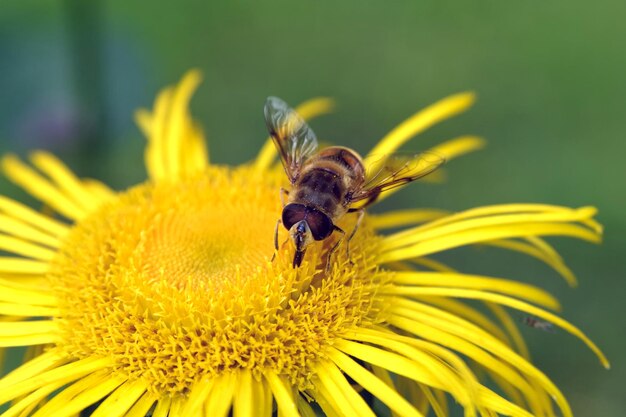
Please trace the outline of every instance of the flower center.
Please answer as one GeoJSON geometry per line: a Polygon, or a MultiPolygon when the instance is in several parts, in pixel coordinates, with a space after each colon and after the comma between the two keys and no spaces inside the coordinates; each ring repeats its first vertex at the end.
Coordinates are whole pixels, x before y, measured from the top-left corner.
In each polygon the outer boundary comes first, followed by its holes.
{"type": "MultiPolygon", "coordinates": [[[[381,308],[375,295],[381,279],[372,260],[376,238],[371,230],[363,225],[351,242],[351,260],[341,246],[333,257],[333,267],[327,276],[324,270],[328,251],[337,237],[311,245],[300,268],[292,269],[293,243],[285,243],[273,263],[275,225],[281,210],[278,192],[282,175],[268,173],[261,178],[245,168],[234,171],[213,167],[201,176],[172,183],[145,184],[125,192],[74,227],[53,265],[49,277],[61,304],[62,348],[75,357],[99,356],[115,358],[115,370],[133,378],[143,378],[154,392],[184,393],[198,380],[238,368],[249,368],[258,376],[267,368],[282,374],[303,389],[310,386],[312,365],[324,354],[324,348],[339,334],[354,325],[380,321],[381,308]]],[[[287,233],[281,229],[280,242],[286,241],[287,233]]]]}

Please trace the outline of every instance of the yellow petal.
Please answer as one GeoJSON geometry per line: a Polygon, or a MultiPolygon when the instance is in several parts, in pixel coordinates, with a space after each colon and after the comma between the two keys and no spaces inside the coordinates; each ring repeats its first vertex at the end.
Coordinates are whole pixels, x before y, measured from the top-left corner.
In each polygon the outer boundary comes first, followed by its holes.
{"type": "Polygon", "coordinates": [[[206,414],[209,415],[218,417],[222,416],[226,417],[232,405],[236,379],[234,374],[230,373],[225,373],[215,379],[207,402],[206,403],[206,414]]]}
{"type": "Polygon", "coordinates": [[[356,382],[365,389],[371,393],[393,411],[402,417],[424,417],[418,410],[409,403],[396,391],[388,386],[377,377],[364,368],[345,354],[334,348],[328,350],[328,357],[341,369],[356,382]]]}
{"type": "Polygon", "coordinates": [[[24,304],[6,303],[0,302],[0,314],[9,315],[19,316],[24,317],[40,317],[44,316],[55,317],[59,315],[59,308],[39,306],[24,304]]]}
{"type": "Polygon", "coordinates": [[[5,215],[0,214],[0,231],[4,232],[17,238],[24,239],[56,249],[60,246],[60,240],[57,238],[43,232],[21,221],[5,215]]]}
{"type": "Polygon", "coordinates": [[[22,274],[43,274],[47,273],[49,266],[48,262],[37,261],[14,257],[0,257],[0,274],[10,273],[11,274],[15,273],[22,274]]]}
{"type": "Polygon", "coordinates": [[[208,395],[212,388],[214,384],[215,380],[205,380],[195,384],[195,385],[191,390],[186,402],[181,411],[183,415],[193,415],[198,414],[200,410],[203,410],[204,406],[208,399],[208,395]]]}
{"type": "Polygon", "coordinates": [[[434,296],[420,297],[417,296],[412,298],[427,304],[438,307],[442,310],[453,314],[472,323],[477,325],[508,345],[511,343],[509,338],[505,332],[493,321],[480,311],[466,304],[453,299],[442,297],[432,297],[434,296]]]}
{"type": "Polygon", "coordinates": [[[0,323],[0,339],[9,336],[20,336],[34,334],[49,333],[54,334],[58,332],[58,323],[52,320],[39,320],[37,321],[25,321],[4,323],[0,323]]]}
{"type": "Polygon", "coordinates": [[[51,350],[36,357],[21,365],[0,379],[0,392],[3,392],[9,386],[24,381],[53,368],[63,365],[69,361],[65,356],[53,350],[51,350]]]}
{"type": "Polygon", "coordinates": [[[43,215],[24,205],[8,198],[0,195],[0,211],[1,211],[14,218],[20,220],[45,232],[54,237],[63,237],[69,232],[69,226],[66,225],[47,216],[43,215]]]}
{"type": "Polygon", "coordinates": [[[555,250],[541,238],[531,236],[524,239],[530,243],[521,242],[516,240],[501,240],[487,241],[483,243],[484,245],[498,247],[522,253],[540,260],[545,263],[559,273],[567,282],[572,287],[577,285],[577,281],[572,271],[568,268],[555,250]]]}
{"type": "MultiPolygon", "coordinates": [[[[252,375],[249,369],[244,369],[239,372],[237,383],[235,388],[233,404],[233,417],[255,417],[255,408],[253,402],[253,398],[252,375]]],[[[184,413],[183,413],[183,415],[189,415],[184,413]]]]}
{"type": "Polygon", "coordinates": [[[29,243],[21,239],[13,237],[0,233],[0,250],[10,253],[42,261],[50,261],[56,256],[56,252],[50,249],[41,246],[37,244],[29,243]]]}
{"type": "Polygon", "coordinates": [[[368,171],[377,171],[376,167],[372,163],[383,164],[385,160],[374,161],[372,155],[381,155],[392,154],[406,142],[416,135],[441,121],[449,118],[468,109],[475,102],[475,97],[473,93],[466,92],[450,96],[439,101],[418,112],[397,126],[383,138],[380,141],[370,152],[366,158],[366,166],[368,171]]]}
{"type": "Polygon", "coordinates": [[[493,313],[500,321],[509,334],[514,345],[519,353],[526,359],[530,360],[530,354],[527,346],[518,328],[508,312],[498,304],[489,302],[485,302],[486,307],[493,312],[493,313]]]}
{"type": "Polygon", "coordinates": [[[166,394],[165,396],[161,396],[158,400],[157,404],[153,412],[153,417],[168,417],[168,416],[172,402],[172,398],[166,394]]]}
{"type": "Polygon", "coordinates": [[[104,398],[122,384],[127,379],[123,377],[110,375],[109,378],[103,379],[100,383],[90,387],[77,395],[61,407],[50,412],[36,417],[72,417],[86,408],[96,403],[100,400],[104,398]]]}
{"type": "Polygon", "coordinates": [[[124,417],[146,417],[147,414],[152,407],[156,400],[155,395],[149,392],[145,392],[137,401],[128,412],[124,417]]]}
{"type": "Polygon", "coordinates": [[[392,289],[390,287],[390,292],[394,294],[414,295],[444,296],[451,297],[475,299],[489,301],[516,309],[550,322],[560,327],[582,340],[596,355],[604,367],[608,369],[610,365],[606,357],[596,345],[583,333],[579,329],[563,319],[540,308],[531,305],[527,303],[507,296],[480,291],[473,290],[442,288],[429,287],[425,288],[412,287],[414,288],[392,289]]]}
{"type": "MultiPolygon", "coordinates": [[[[404,245],[400,247],[395,247],[399,244],[392,239],[386,240],[385,251],[379,256],[378,261],[384,263],[419,257],[467,245],[500,239],[536,236],[564,236],[576,238],[594,243],[600,243],[600,237],[588,229],[570,224],[548,223],[519,223],[511,225],[488,226],[479,229],[462,231],[439,237],[404,245]]],[[[417,240],[422,238],[419,233],[412,239],[417,240]]]]}
{"type": "Polygon", "coordinates": [[[449,214],[448,212],[442,210],[430,209],[411,209],[409,210],[394,211],[381,214],[376,214],[368,215],[367,220],[371,226],[378,230],[383,230],[422,223],[441,218],[449,214]]]}
{"type": "Polygon", "coordinates": [[[58,382],[62,382],[69,383],[98,370],[105,368],[111,364],[111,360],[107,358],[91,358],[80,360],[48,370],[24,380],[9,385],[5,384],[3,380],[0,380],[0,404],[31,392],[47,384],[58,382]]]}
{"type": "MultiPolygon", "coordinates": [[[[303,396],[298,396],[297,400],[296,398],[298,408],[300,413],[303,417],[317,417],[317,413],[315,411],[307,401],[307,400],[302,397],[303,396]]],[[[250,414],[251,417],[255,417],[257,416],[253,413],[254,414],[250,414]]]]}
{"type": "MultiPolygon", "coordinates": [[[[540,381],[543,387],[555,397],[564,410],[570,409],[562,394],[558,389],[545,375],[516,355],[511,350],[507,351],[502,345],[497,348],[497,353],[514,358],[515,367],[510,366],[507,362],[500,360],[482,349],[482,345],[477,345],[453,334],[445,332],[438,328],[422,321],[416,321],[407,317],[413,314],[406,310],[396,311],[404,316],[394,315],[389,319],[389,323],[419,337],[431,340],[436,343],[453,349],[467,356],[481,365],[504,378],[523,393],[526,399],[531,403],[533,408],[541,407],[536,397],[535,390],[529,382],[518,373],[517,369],[521,370],[540,381]]],[[[472,336],[467,331],[464,336],[472,336]]],[[[478,402],[482,407],[484,403],[478,402]]]]}
{"type": "Polygon", "coordinates": [[[496,292],[518,297],[555,310],[561,309],[558,300],[542,289],[532,285],[510,280],[483,276],[454,273],[424,272],[398,272],[393,275],[393,282],[398,285],[403,285],[425,287],[443,287],[473,289],[479,290],[496,292]]]}
{"type": "Polygon", "coordinates": [[[130,382],[130,380],[121,385],[106,398],[104,400],[91,415],[93,417],[124,417],[134,403],[145,393],[147,387],[145,382],[140,380],[130,382]]]}
{"type": "Polygon", "coordinates": [[[255,404],[256,416],[254,417],[271,417],[273,412],[273,401],[272,392],[269,386],[265,382],[265,380],[258,380],[254,377],[252,380],[252,386],[253,404],[255,404]]]}
{"type": "MultiPolygon", "coordinates": [[[[150,179],[155,180],[160,180],[166,177],[167,172],[167,168],[165,164],[165,149],[162,137],[164,134],[166,117],[169,111],[169,105],[172,94],[172,88],[168,88],[161,91],[157,97],[154,106],[154,113],[151,118],[150,136],[147,137],[148,141],[145,152],[145,163],[150,179]]],[[[143,113],[138,113],[136,118],[143,119],[143,123],[147,122],[147,118],[140,115],[143,113]]]]}
{"type": "Polygon", "coordinates": [[[193,93],[197,88],[201,81],[201,73],[197,70],[191,70],[186,73],[174,91],[166,124],[168,128],[165,135],[162,138],[165,148],[165,164],[167,168],[170,179],[179,178],[182,171],[180,164],[182,159],[183,144],[185,140],[185,134],[190,122],[188,114],[189,101],[193,93]]]}
{"type": "MultiPolygon", "coordinates": [[[[385,240],[384,249],[396,248],[447,236],[453,237],[463,232],[473,232],[478,233],[484,230],[486,235],[492,230],[500,230],[496,226],[508,226],[512,228],[517,225],[528,227],[545,224],[546,228],[553,225],[557,226],[563,223],[578,222],[590,218],[596,213],[596,209],[592,207],[584,207],[576,210],[563,210],[558,212],[528,213],[483,216],[479,218],[462,219],[464,221],[445,222],[446,218],[438,220],[388,236],[385,240]]],[[[585,232],[584,236],[593,236],[588,239],[597,242],[599,238],[597,233],[586,228],[575,227],[585,232]]],[[[520,236],[539,235],[539,233],[528,234],[520,232],[520,236]]],[[[483,238],[478,241],[490,240],[483,238]]],[[[453,215],[447,217],[457,217],[453,215]]]]}
{"type": "Polygon", "coordinates": [[[86,211],[94,210],[101,202],[94,198],[92,194],[66,165],[57,158],[48,152],[38,151],[31,154],[31,160],[33,164],[50,178],[60,190],[72,200],[72,202],[79,206],[86,211]]]}
{"type": "MultiPolygon", "coordinates": [[[[25,396],[14,402],[6,412],[2,414],[2,417],[13,417],[23,415],[25,411],[31,410],[32,412],[33,407],[38,405],[51,394],[59,389],[65,384],[56,382],[54,383],[46,384],[28,395],[25,396]]],[[[44,415],[37,412],[32,416],[36,417],[44,415]]]]}
{"type": "Polygon", "coordinates": [[[264,376],[270,387],[273,395],[276,401],[279,414],[285,417],[300,417],[297,406],[294,400],[291,388],[287,382],[283,380],[272,371],[267,371],[264,376]]]}
{"type": "Polygon", "coordinates": [[[2,160],[2,167],[7,177],[31,195],[52,208],[57,212],[73,220],[78,220],[84,217],[87,211],[62,192],[59,188],[51,183],[46,179],[29,167],[23,163],[16,157],[10,155],[6,155],[2,160]]]}
{"type": "MultiPolygon", "coordinates": [[[[472,151],[480,149],[484,146],[484,140],[474,136],[463,136],[445,142],[428,150],[430,152],[444,158],[447,161],[472,151]]],[[[421,181],[438,182],[443,182],[445,179],[445,173],[441,168],[419,180],[421,181]]],[[[401,187],[396,187],[383,192],[377,197],[377,201],[381,201],[403,188],[401,187]]],[[[377,169],[381,164],[377,162],[373,162],[373,169],[377,169]]]]}
{"type": "Polygon", "coordinates": [[[434,153],[443,157],[448,161],[464,154],[478,150],[485,146],[485,141],[481,137],[466,135],[449,140],[429,149],[429,151],[434,153]]]}
{"type": "Polygon", "coordinates": [[[45,289],[41,289],[27,285],[21,284],[13,281],[0,278],[0,301],[16,303],[21,303],[29,305],[33,305],[53,307],[57,305],[57,300],[55,296],[45,289]]]}
{"type": "Polygon", "coordinates": [[[330,395],[325,396],[330,400],[334,400],[338,408],[344,415],[348,417],[352,416],[375,417],[374,413],[360,395],[353,388],[338,368],[332,363],[325,361],[320,361],[317,371],[317,375],[320,381],[320,385],[316,384],[316,388],[326,390],[330,395]]]}

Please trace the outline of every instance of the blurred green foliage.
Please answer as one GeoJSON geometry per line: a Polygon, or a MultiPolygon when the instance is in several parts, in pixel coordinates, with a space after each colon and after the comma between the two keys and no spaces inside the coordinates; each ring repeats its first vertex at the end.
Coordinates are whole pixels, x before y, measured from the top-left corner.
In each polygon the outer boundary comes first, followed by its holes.
{"type": "MultiPolygon", "coordinates": [[[[511,202],[541,202],[576,206],[592,204],[600,209],[599,219],[606,225],[606,241],[600,248],[564,240],[556,242],[580,279],[580,288],[572,292],[555,274],[531,260],[493,250],[457,250],[444,258],[467,271],[511,277],[543,285],[563,300],[564,316],[579,326],[603,348],[613,362],[613,371],[604,371],[582,343],[564,334],[545,334],[524,329],[536,361],[567,395],[577,415],[618,416],[626,410],[624,356],[626,349],[624,255],[626,248],[625,190],[626,66],[626,3],[622,0],[522,1],[482,0],[451,2],[346,0],[342,2],[244,1],[218,2],[196,1],[166,2],[4,0],[0,6],[0,150],[25,154],[32,147],[52,149],[82,175],[103,179],[121,189],[145,178],[141,154],[143,141],[131,118],[134,108],[150,106],[158,89],[177,80],[189,67],[201,68],[206,80],[193,101],[193,112],[206,130],[214,163],[240,163],[252,159],[266,137],[261,108],[267,95],[277,95],[294,104],[314,96],[332,96],[338,100],[337,113],[311,123],[322,140],[343,144],[364,152],[400,121],[418,109],[450,93],[471,89],[477,91],[480,100],[473,110],[429,131],[406,147],[410,150],[423,150],[441,140],[468,133],[487,137],[489,148],[451,163],[446,185],[414,185],[376,208],[428,206],[457,210],[481,205],[511,202]]],[[[26,200],[23,193],[2,179],[1,191],[26,200]]]]}

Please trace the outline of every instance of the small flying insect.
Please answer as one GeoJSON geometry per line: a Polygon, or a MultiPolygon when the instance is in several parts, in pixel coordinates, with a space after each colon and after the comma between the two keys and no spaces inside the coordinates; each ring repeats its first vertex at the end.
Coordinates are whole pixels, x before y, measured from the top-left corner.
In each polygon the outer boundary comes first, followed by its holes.
{"type": "Polygon", "coordinates": [[[547,321],[542,320],[535,317],[529,316],[524,316],[521,318],[521,322],[529,327],[530,327],[548,332],[552,333],[556,332],[553,324],[547,321]]]}
{"type": "Polygon", "coordinates": [[[277,222],[274,243],[278,250],[278,227],[281,222],[288,231],[295,248],[293,268],[300,266],[307,247],[315,241],[321,241],[328,238],[336,231],[342,235],[328,253],[327,270],[333,253],[346,236],[346,232],[335,224],[347,213],[359,213],[354,227],[347,239],[346,250],[349,257],[349,242],[354,235],[364,215],[364,208],[375,202],[382,192],[411,182],[431,173],[444,163],[445,159],[433,153],[422,153],[406,157],[391,156],[382,158],[375,172],[367,172],[362,157],[352,149],[339,146],[331,146],[318,151],[318,142],[315,134],[302,118],[281,99],[269,96],[264,107],[264,115],[268,130],[276,146],[292,189],[288,191],[281,188],[281,200],[283,204],[282,218],[277,222]]]}

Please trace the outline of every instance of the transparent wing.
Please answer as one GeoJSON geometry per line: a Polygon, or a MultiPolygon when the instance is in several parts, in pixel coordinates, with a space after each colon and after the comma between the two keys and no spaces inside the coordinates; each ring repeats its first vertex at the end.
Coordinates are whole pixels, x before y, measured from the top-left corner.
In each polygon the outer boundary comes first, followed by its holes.
{"type": "Polygon", "coordinates": [[[350,203],[367,200],[363,206],[366,206],[374,202],[378,197],[383,192],[406,184],[428,175],[445,163],[445,158],[437,154],[430,152],[421,153],[410,155],[395,154],[385,158],[383,164],[372,164],[375,166],[381,166],[375,172],[366,174],[366,179],[364,185],[350,196],[350,203]]]}
{"type": "Polygon", "coordinates": [[[318,145],[317,139],[314,133],[302,118],[282,100],[276,97],[268,97],[264,107],[264,114],[268,130],[276,146],[288,177],[293,184],[296,180],[303,164],[308,158],[317,149],[318,145]]]}

